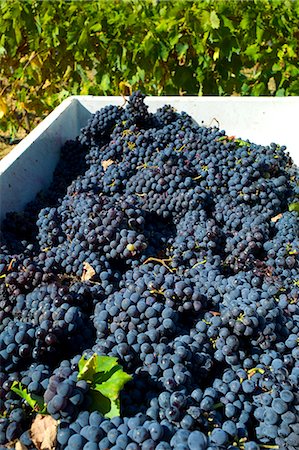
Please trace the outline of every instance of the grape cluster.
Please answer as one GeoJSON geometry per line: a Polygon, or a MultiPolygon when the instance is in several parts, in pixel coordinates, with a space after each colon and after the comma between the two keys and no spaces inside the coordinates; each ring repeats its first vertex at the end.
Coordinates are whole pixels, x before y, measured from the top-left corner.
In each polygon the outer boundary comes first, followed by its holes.
{"type": "Polygon", "coordinates": [[[56,419],[61,419],[61,418],[70,420],[78,415],[79,411],[83,408],[83,404],[85,399],[85,395],[89,388],[87,382],[84,380],[77,380],[78,372],[76,362],[72,361],[72,365],[68,360],[62,362],[58,368],[54,370],[53,375],[49,378],[49,382],[45,391],[44,396],[45,403],[47,404],[47,410],[49,414],[56,419]]]}
{"type": "Polygon", "coordinates": [[[0,264],[0,447],[17,439],[28,449],[34,449],[29,429],[36,412],[10,388],[16,380],[30,394],[43,399],[49,414],[58,421],[57,450],[260,450],[266,448],[297,450],[299,446],[299,336],[298,213],[288,206],[298,202],[298,170],[284,147],[273,143],[263,146],[227,135],[223,130],[198,124],[185,112],[178,113],[169,104],[150,114],[142,92],[136,91],[122,107],[110,105],[93,114],[76,139],[65,143],[49,191],[41,193],[20,213],[8,213],[1,231],[0,264]],[[108,418],[93,410],[89,394],[91,389],[87,381],[78,379],[78,363],[82,355],[89,357],[94,353],[114,357],[132,377],[120,394],[121,417],[108,418]]]}

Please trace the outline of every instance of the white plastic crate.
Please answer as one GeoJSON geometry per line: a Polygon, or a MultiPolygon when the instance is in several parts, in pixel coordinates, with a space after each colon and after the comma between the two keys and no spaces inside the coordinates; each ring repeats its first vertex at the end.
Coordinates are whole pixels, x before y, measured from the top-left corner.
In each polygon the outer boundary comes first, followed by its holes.
{"type": "MultiPolygon", "coordinates": [[[[0,163],[0,221],[4,218],[6,213],[10,211],[21,211],[27,203],[33,199],[40,190],[48,187],[51,181],[54,170],[59,158],[60,148],[67,139],[75,138],[86,123],[90,115],[107,104],[123,105],[124,99],[120,97],[73,96],[64,101],[5,157],[0,163]]],[[[218,126],[229,134],[261,144],[267,145],[273,142],[286,146],[294,161],[299,165],[298,122],[299,112],[299,97],[286,97],[282,98],[264,97],[147,97],[145,102],[149,105],[150,111],[154,111],[165,104],[169,104],[176,108],[179,112],[186,111],[199,123],[209,126],[218,126]]]]}

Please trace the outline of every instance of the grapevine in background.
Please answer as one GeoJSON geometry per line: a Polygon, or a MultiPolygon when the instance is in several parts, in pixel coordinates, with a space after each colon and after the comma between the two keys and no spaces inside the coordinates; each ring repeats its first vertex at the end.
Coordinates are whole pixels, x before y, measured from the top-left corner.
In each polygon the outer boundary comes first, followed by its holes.
{"type": "Polygon", "coordinates": [[[299,95],[298,67],[299,37],[299,0],[286,0],[200,1],[181,0],[159,1],[155,0],[121,1],[64,1],[3,0],[0,5],[0,131],[13,135],[22,129],[27,132],[67,96],[76,94],[117,95],[128,92],[128,88],[140,87],[149,95],[287,95],[299,95]]]}

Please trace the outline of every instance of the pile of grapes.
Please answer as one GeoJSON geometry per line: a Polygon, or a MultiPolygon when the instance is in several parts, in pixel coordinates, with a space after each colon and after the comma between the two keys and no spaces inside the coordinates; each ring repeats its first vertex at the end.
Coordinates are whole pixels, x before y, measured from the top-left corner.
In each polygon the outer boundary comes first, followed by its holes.
{"type": "Polygon", "coordinates": [[[95,113],[75,140],[66,142],[49,191],[41,194],[20,213],[9,213],[2,227],[0,263],[0,449],[18,440],[28,449],[35,448],[29,430],[37,412],[11,388],[16,381],[32,396],[43,397],[48,414],[58,421],[56,449],[61,450],[218,450],[299,449],[299,313],[298,170],[284,147],[274,144],[263,146],[226,135],[224,131],[195,123],[189,115],[166,105],[152,115],[144,102],[144,95],[137,91],[131,95],[123,107],[108,106],[95,113]],[[88,399],[90,383],[78,379],[78,363],[83,354],[88,358],[95,354],[117,357],[119,363],[132,378],[120,392],[120,417],[108,418],[92,408],[88,399]]]}

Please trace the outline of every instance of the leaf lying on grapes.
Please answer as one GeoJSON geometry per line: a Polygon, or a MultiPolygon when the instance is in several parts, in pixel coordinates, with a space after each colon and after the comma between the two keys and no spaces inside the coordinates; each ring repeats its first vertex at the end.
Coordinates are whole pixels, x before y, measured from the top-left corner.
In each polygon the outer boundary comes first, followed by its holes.
{"type": "Polygon", "coordinates": [[[299,213],[299,202],[293,202],[295,203],[291,203],[288,208],[290,212],[294,211],[298,213],[299,213]]]}
{"type": "Polygon", "coordinates": [[[79,372],[77,378],[79,380],[84,380],[88,381],[92,380],[92,379],[96,372],[96,355],[95,353],[92,357],[86,360],[84,356],[81,357],[78,364],[79,372]]]}
{"type": "Polygon", "coordinates": [[[29,448],[22,443],[22,442],[18,440],[19,441],[15,442],[14,447],[15,450],[26,450],[29,448]]]}
{"type": "Polygon", "coordinates": [[[105,160],[101,162],[101,164],[103,168],[104,171],[106,171],[108,167],[114,163],[114,161],[110,159],[106,160],[105,160]]]}
{"type": "Polygon", "coordinates": [[[238,146],[239,147],[245,146],[250,147],[250,143],[247,141],[245,141],[241,139],[235,139],[234,141],[238,146]]]}
{"type": "Polygon", "coordinates": [[[38,396],[34,394],[30,394],[27,390],[27,389],[22,386],[20,382],[14,381],[11,387],[11,390],[24,399],[33,410],[41,413],[45,413],[46,411],[46,407],[44,403],[43,397],[38,396]]]}
{"type": "Polygon", "coordinates": [[[276,223],[282,216],[282,214],[281,213],[271,218],[271,222],[276,223]]]}
{"type": "Polygon", "coordinates": [[[56,446],[56,442],[58,422],[50,416],[46,416],[38,414],[32,423],[30,431],[32,441],[38,450],[54,450],[56,446]]]}
{"type": "MultiPolygon", "coordinates": [[[[99,379],[101,376],[103,379],[103,375],[108,373],[108,378],[112,373],[112,369],[114,369],[113,374],[116,368],[118,370],[122,368],[118,364],[116,357],[102,356],[94,354],[90,358],[86,360],[83,355],[78,364],[79,371],[78,376],[78,380],[82,379],[90,382],[92,381],[96,382],[100,382],[99,379]]],[[[106,375],[105,380],[108,379],[106,375]]]]}
{"type": "Polygon", "coordinates": [[[115,371],[108,380],[101,383],[102,384],[97,384],[95,385],[95,389],[102,393],[102,394],[110,399],[115,400],[118,398],[120,390],[123,388],[126,383],[132,379],[132,377],[120,369],[120,370],[115,371]]]}
{"type": "Polygon", "coordinates": [[[87,262],[83,262],[83,272],[81,277],[81,281],[88,281],[93,278],[96,273],[96,272],[92,266],[87,262]]]}
{"type": "Polygon", "coordinates": [[[120,408],[119,395],[125,384],[132,379],[131,375],[127,374],[118,363],[116,357],[103,356],[94,354],[87,360],[83,355],[78,364],[79,369],[78,380],[82,379],[90,383],[90,393],[92,402],[91,409],[99,411],[107,418],[115,417],[120,415],[120,408]]]}

